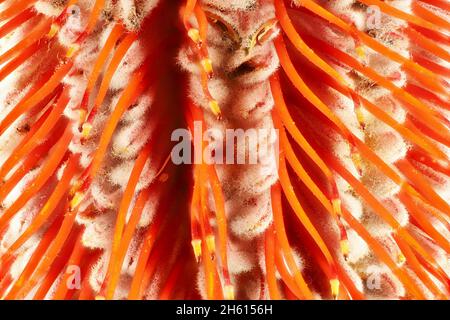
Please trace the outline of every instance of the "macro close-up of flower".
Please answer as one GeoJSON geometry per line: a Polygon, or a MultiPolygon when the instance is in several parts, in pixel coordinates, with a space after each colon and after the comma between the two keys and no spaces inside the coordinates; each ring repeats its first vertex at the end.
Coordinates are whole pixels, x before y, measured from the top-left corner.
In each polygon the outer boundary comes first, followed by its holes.
{"type": "Polygon", "coordinates": [[[9,300],[355,300],[448,300],[450,295],[450,3],[444,0],[17,0],[0,0],[0,300],[9,300]]]}

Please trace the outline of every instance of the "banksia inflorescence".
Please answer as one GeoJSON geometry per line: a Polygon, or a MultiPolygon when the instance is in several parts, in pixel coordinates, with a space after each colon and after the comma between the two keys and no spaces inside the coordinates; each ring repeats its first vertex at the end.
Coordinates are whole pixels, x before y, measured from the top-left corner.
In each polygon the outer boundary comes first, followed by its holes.
{"type": "Polygon", "coordinates": [[[0,0],[0,297],[6,299],[447,299],[450,295],[450,271],[449,88],[450,4],[443,0],[399,1],[363,0],[327,1],[323,0],[139,0],[0,0]],[[243,146],[232,138],[232,150],[225,149],[221,138],[236,130],[267,132],[263,140],[247,134],[243,146]],[[190,130],[194,151],[182,150],[180,164],[175,160],[180,127],[190,130]],[[258,153],[256,164],[247,160],[258,153]]]}

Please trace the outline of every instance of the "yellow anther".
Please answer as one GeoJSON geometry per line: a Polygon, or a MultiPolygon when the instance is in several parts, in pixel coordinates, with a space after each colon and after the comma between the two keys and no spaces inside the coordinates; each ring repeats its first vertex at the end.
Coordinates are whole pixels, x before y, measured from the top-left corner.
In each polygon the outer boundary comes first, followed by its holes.
{"type": "Polygon", "coordinates": [[[78,180],[79,181],[76,181],[74,185],[73,185],[69,191],[69,196],[73,197],[77,191],[81,186],[82,185],[82,181],[78,180]]]}
{"type": "Polygon", "coordinates": [[[338,216],[340,216],[342,215],[341,206],[341,200],[337,198],[336,198],[332,200],[332,204],[333,210],[338,216]]]}
{"type": "Polygon", "coordinates": [[[226,300],[234,300],[235,296],[234,295],[234,289],[232,285],[230,284],[224,286],[224,296],[226,300]]]}
{"type": "Polygon", "coordinates": [[[193,248],[194,254],[197,262],[199,262],[199,259],[202,253],[201,242],[201,240],[200,239],[196,239],[191,241],[191,244],[193,248]]]}
{"type": "Polygon", "coordinates": [[[79,192],[76,192],[73,197],[71,201],[70,202],[70,210],[72,210],[78,206],[82,201],[84,197],[83,193],[79,192]]]}
{"type": "Polygon", "coordinates": [[[221,113],[221,111],[218,102],[216,100],[212,100],[209,102],[209,106],[211,110],[215,116],[220,117],[221,113]]]}
{"type": "Polygon", "coordinates": [[[190,28],[188,31],[188,35],[191,40],[198,44],[200,41],[200,34],[198,29],[194,28],[190,28]]]}
{"type": "Polygon", "coordinates": [[[213,68],[211,59],[207,58],[201,60],[201,64],[203,68],[203,69],[207,74],[211,74],[213,72],[213,68]]]}
{"type": "Polygon", "coordinates": [[[59,30],[60,29],[58,25],[53,23],[51,26],[50,30],[47,35],[48,38],[52,38],[56,35],[59,30]]]}
{"type": "Polygon", "coordinates": [[[95,297],[95,300],[105,300],[107,299],[103,296],[99,295],[95,297]]]}
{"type": "Polygon", "coordinates": [[[344,257],[348,257],[350,250],[349,245],[349,241],[346,239],[344,239],[340,241],[340,249],[344,257]]]}
{"type": "Polygon", "coordinates": [[[400,252],[397,257],[398,261],[398,264],[402,265],[403,264],[406,262],[406,258],[403,253],[400,252]]]}
{"type": "Polygon", "coordinates": [[[82,127],[82,131],[81,133],[83,138],[86,139],[88,138],[92,129],[92,125],[91,124],[86,122],[87,123],[84,123],[82,127]]]}
{"type": "Polygon", "coordinates": [[[335,300],[339,297],[340,283],[338,279],[332,279],[330,280],[331,292],[332,296],[335,300]]]}
{"type": "Polygon", "coordinates": [[[86,110],[82,109],[79,109],[77,110],[78,114],[78,119],[79,123],[83,123],[85,121],[87,113],[86,110]]]}
{"type": "Polygon", "coordinates": [[[351,157],[357,171],[360,173],[362,172],[362,162],[360,154],[357,152],[352,152],[352,153],[351,157]]]}
{"type": "Polygon", "coordinates": [[[73,57],[74,54],[79,50],[80,46],[78,44],[74,44],[70,46],[66,54],[66,57],[69,58],[73,57]]]}
{"type": "Polygon", "coordinates": [[[215,239],[214,235],[208,235],[206,238],[206,242],[208,250],[212,253],[216,252],[215,251],[215,239]]]}
{"type": "Polygon", "coordinates": [[[364,114],[363,113],[361,109],[362,108],[356,108],[355,111],[357,118],[358,122],[363,126],[364,126],[365,120],[364,114]]]}
{"type": "Polygon", "coordinates": [[[359,46],[355,48],[355,50],[357,54],[361,59],[365,59],[366,57],[365,49],[361,46],[359,46]]]}

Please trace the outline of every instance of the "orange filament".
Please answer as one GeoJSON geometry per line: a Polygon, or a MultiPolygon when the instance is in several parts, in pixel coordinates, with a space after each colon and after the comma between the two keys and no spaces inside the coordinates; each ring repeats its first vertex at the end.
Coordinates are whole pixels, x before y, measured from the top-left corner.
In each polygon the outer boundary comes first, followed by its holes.
{"type": "MultiPolygon", "coordinates": [[[[402,172],[413,184],[416,189],[422,191],[421,194],[438,209],[450,216],[450,207],[448,203],[437,194],[435,190],[431,187],[424,177],[416,171],[407,159],[402,159],[398,161],[397,160],[396,165],[402,172]]],[[[405,187],[409,189],[409,186],[405,187]]],[[[414,194],[413,192],[410,193],[414,194]]]]}
{"type": "Polygon", "coordinates": [[[33,150],[32,153],[28,154],[24,160],[20,164],[13,174],[10,175],[6,181],[6,183],[2,176],[2,185],[0,189],[0,201],[1,203],[16,185],[28,172],[32,170],[38,161],[50,150],[54,143],[60,135],[59,133],[55,133],[55,135],[50,137],[42,144],[33,150]]]}
{"type": "Polygon", "coordinates": [[[106,299],[112,299],[114,294],[114,289],[109,280],[110,274],[119,274],[121,266],[117,262],[117,257],[122,239],[124,227],[126,223],[126,216],[142,172],[147,161],[150,155],[151,149],[149,145],[145,145],[142,149],[135,163],[131,173],[120,204],[116,220],[112,245],[112,250],[109,262],[108,269],[109,272],[106,273],[105,281],[107,282],[106,293],[106,299]]]}
{"type": "Polygon", "coordinates": [[[210,213],[208,206],[208,191],[205,184],[201,182],[206,181],[208,177],[207,174],[207,166],[203,163],[202,163],[199,170],[200,172],[200,176],[199,180],[200,184],[200,201],[202,226],[203,232],[205,236],[205,241],[209,252],[211,252],[211,258],[214,259],[215,257],[215,237],[212,230],[209,219],[210,213]]]}
{"type": "Polygon", "coordinates": [[[342,76],[326,62],[316,54],[314,52],[303,40],[297,32],[294,27],[289,17],[285,6],[284,1],[275,1],[274,3],[278,20],[283,29],[290,40],[299,52],[305,56],[311,62],[327,74],[332,77],[338,80],[341,84],[346,85],[346,83],[342,76]]]}
{"type": "Polygon", "coordinates": [[[69,100],[67,96],[66,91],[58,100],[56,104],[53,108],[50,113],[36,131],[32,132],[30,131],[24,139],[22,143],[17,147],[14,150],[8,158],[3,164],[0,170],[0,176],[7,174],[24,155],[28,154],[42,141],[43,141],[57,124],[63,114],[63,112],[69,100]]]}
{"type": "MultiPolygon", "coordinates": [[[[227,221],[225,211],[225,204],[223,196],[222,189],[215,167],[212,165],[201,164],[206,166],[207,176],[211,187],[216,209],[216,220],[218,228],[218,234],[222,267],[222,272],[225,284],[224,289],[225,291],[226,299],[233,299],[234,293],[229,276],[228,269],[227,244],[227,221]]],[[[202,112],[197,106],[190,104],[190,111],[192,118],[190,122],[193,120],[200,121],[204,124],[202,112]]]]}
{"type": "Polygon", "coordinates": [[[438,57],[447,61],[450,61],[450,53],[441,47],[437,45],[434,41],[432,41],[415,30],[411,28],[404,28],[402,32],[406,33],[411,40],[412,41],[420,45],[421,47],[426,49],[433,54],[438,57]]]}
{"type": "Polygon", "coordinates": [[[424,164],[432,169],[445,175],[449,177],[450,177],[450,167],[445,164],[447,163],[438,161],[429,156],[429,154],[428,154],[422,150],[414,149],[413,149],[409,151],[408,155],[410,159],[414,160],[423,164],[424,164]]]}
{"type": "MultiPolygon", "coordinates": [[[[409,128],[403,124],[398,122],[387,113],[377,106],[365,98],[355,92],[353,89],[344,87],[326,75],[320,76],[320,80],[344,95],[350,98],[348,94],[350,91],[350,95],[356,96],[359,101],[361,101],[365,109],[396,131],[406,139],[424,149],[431,155],[446,162],[448,161],[447,157],[443,151],[441,150],[425,137],[421,131],[414,127],[409,128]]],[[[307,71],[315,72],[312,69],[307,71]]]]}
{"type": "Polygon", "coordinates": [[[187,0],[186,3],[183,14],[183,22],[186,29],[188,31],[190,30],[190,26],[189,19],[192,15],[196,6],[197,1],[195,0],[187,0]]]}
{"type": "Polygon", "coordinates": [[[34,107],[42,100],[57,88],[60,84],[62,80],[66,75],[72,67],[73,63],[71,62],[67,62],[62,65],[58,68],[50,79],[38,90],[32,95],[29,98],[21,100],[8,115],[4,118],[0,124],[0,134],[3,134],[7,128],[12,125],[12,123],[20,117],[20,116],[34,107]]]}
{"type": "MultiPolygon", "coordinates": [[[[343,241],[348,241],[347,238],[346,232],[341,220],[341,210],[340,201],[338,198],[338,194],[333,194],[333,198],[331,200],[327,198],[305,170],[296,156],[292,147],[277,115],[273,113],[273,119],[276,127],[280,133],[280,140],[282,147],[282,152],[284,152],[287,160],[297,175],[305,185],[323,206],[333,217],[338,225],[341,232],[341,244],[344,244],[343,241]],[[334,206],[330,203],[334,201],[340,203],[334,206]]],[[[345,257],[349,252],[343,252],[345,257]]]]}
{"type": "Polygon", "coordinates": [[[34,287],[38,283],[41,278],[46,272],[57,257],[63,247],[65,242],[72,232],[72,231],[78,211],[79,204],[75,207],[70,206],[65,214],[63,221],[59,230],[56,236],[43,256],[41,262],[38,266],[34,272],[32,277],[29,279],[20,292],[22,297],[26,296],[34,287]]]}
{"type": "MultiPolygon", "coordinates": [[[[293,277],[288,269],[286,265],[285,260],[282,254],[282,250],[280,250],[280,246],[279,242],[275,238],[275,265],[280,275],[283,282],[287,287],[291,293],[291,299],[305,299],[300,290],[297,286],[293,277]]],[[[285,294],[286,296],[286,291],[285,294]]]]}
{"type": "Polygon", "coordinates": [[[199,216],[200,218],[199,209],[199,194],[200,196],[199,187],[200,189],[199,182],[199,170],[194,167],[194,182],[193,191],[190,209],[191,231],[191,242],[193,249],[194,255],[197,262],[200,262],[202,255],[202,239],[200,233],[200,227],[199,216]]]}
{"type": "Polygon", "coordinates": [[[24,64],[25,61],[39,50],[42,45],[40,42],[36,42],[31,45],[22,51],[19,55],[9,62],[3,66],[4,67],[0,69],[0,81],[4,80],[7,76],[8,76],[15,70],[19,67],[24,64]]]}
{"type": "MultiPolygon", "coordinates": [[[[55,281],[64,269],[65,265],[71,265],[69,260],[71,257],[71,252],[76,249],[73,247],[76,246],[77,238],[80,239],[81,233],[77,236],[77,232],[74,230],[61,251],[58,256],[52,264],[50,268],[47,272],[38,289],[33,297],[34,300],[43,300],[52,286],[55,281]]],[[[61,280],[60,284],[63,288],[67,288],[67,274],[64,274],[61,280]]],[[[78,250],[83,248],[78,245],[78,250]]]]}
{"type": "Polygon", "coordinates": [[[67,149],[72,137],[71,127],[67,126],[65,132],[53,149],[53,151],[41,169],[38,175],[31,184],[3,214],[0,218],[0,230],[2,230],[6,227],[8,222],[45,184],[55,171],[60,164],[66,154],[67,149]]]}
{"type": "Polygon", "coordinates": [[[405,107],[413,113],[418,115],[430,128],[444,135],[448,140],[448,129],[438,120],[443,118],[440,114],[433,110],[416,98],[411,95],[403,89],[396,86],[389,81],[385,77],[381,76],[369,67],[363,65],[355,59],[343,52],[333,47],[322,41],[312,37],[310,37],[311,42],[316,46],[320,46],[321,49],[337,58],[349,66],[364,74],[385,88],[391,91],[394,96],[405,102],[405,107]]]}
{"type": "Polygon", "coordinates": [[[411,27],[427,37],[437,42],[445,45],[449,45],[450,43],[450,36],[446,35],[423,28],[422,28],[415,26],[409,26],[411,27]]]}
{"type": "Polygon", "coordinates": [[[178,246],[174,242],[178,233],[177,231],[180,231],[181,223],[178,228],[173,232],[168,232],[167,226],[166,224],[166,229],[162,236],[158,240],[158,242],[153,251],[149,259],[142,279],[142,283],[140,284],[139,299],[143,298],[145,294],[145,291],[148,287],[159,266],[160,261],[163,260],[169,259],[172,252],[175,251],[175,256],[179,250],[178,246]]]}
{"type": "Polygon", "coordinates": [[[424,66],[425,66],[430,70],[434,72],[435,74],[440,75],[447,78],[450,76],[450,69],[438,64],[438,63],[431,61],[427,58],[421,55],[417,54],[413,54],[413,60],[417,62],[424,66]]]}
{"type": "Polygon", "coordinates": [[[111,60],[111,61],[105,72],[98,92],[96,98],[94,102],[94,106],[90,114],[88,122],[92,123],[94,117],[98,109],[102,104],[110,85],[111,80],[124,57],[126,53],[134,42],[136,41],[137,37],[137,33],[130,33],[121,41],[111,60]]]}
{"type": "Polygon", "coordinates": [[[425,268],[426,270],[445,285],[448,292],[450,289],[450,283],[449,278],[446,272],[445,272],[441,269],[437,269],[421,256],[416,253],[416,257],[419,261],[425,268]]]}
{"type": "Polygon", "coordinates": [[[450,23],[446,20],[439,16],[433,13],[418,3],[413,1],[412,4],[412,9],[415,14],[420,17],[427,21],[431,22],[440,27],[447,30],[450,30],[450,23]]]}
{"type": "Polygon", "coordinates": [[[94,28],[98,22],[98,19],[101,14],[102,11],[106,0],[97,0],[94,5],[90,12],[90,16],[85,29],[84,33],[88,34],[91,33],[94,28]]]}
{"type": "MultiPolygon", "coordinates": [[[[77,240],[76,241],[75,246],[72,252],[66,265],[66,267],[75,265],[75,267],[79,265],[84,254],[86,250],[82,242],[82,238],[83,232],[80,232],[77,240]]],[[[71,275],[66,271],[55,293],[52,298],[54,300],[60,300],[64,299],[69,289],[68,284],[68,280],[71,275]]]]}
{"type": "Polygon", "coordinates": [[[9,300],[13,300],[16,296],[22,287],[29,279],[46,250],[56,235],[61,224],[61,218],[57,218],[45,232],[40,241],[38,245],[30,258],[21,274],[8,293],[3,299],[9,300]]]}
{"type": "Polygon", "coordinates": [[[99,169],[110,141],[117,125],[119,122],[122,115],[137,98],[142,91],[146,84],[146,83],[142,81],[147,72],[147,63],[144,63],[132,76],[128,84],[121,94],[121,95],[103,131],[91,164],[89,172],[90,178],[94,177],[99,169]]]}
{"type": "MultiPolygon", "coordinates": [[[[284,157],[280,154],[279,165],[279,180],[288,201],[294,212],[307,231],[314,240],[327,261],[333,277],[329,282],[336,281],[335,276],[336,272],[334,259],[324,241],[304,210],[295,193],[288,174],[284,157]]],[[[332,293],[335,295],[335,292],[332,293]]]]}
{"type": "Polygon", "coordinates": [[[15,17],[11,19],[0,27],[0,39],[4,37],[6,35],[10,33],[17,28],[22,24],[31,19],[31,18],[36,16],[36,12],[32,9],[30,8],[23,11],[15,17]]]}
{"type": "Polygon", "coordinates": [[[427,3],[431,5],[442,9],[448,11],[450,11],[450,3],[447,2],[449,1],[443,0],[420,0],[423,2],[427,3]]]}
{"type": "Polygon", "coordinates": [[[221,118],[221,111],[217,101],[212,96],[209,90],[208,85],[209,79],[213,77],[213,70],[212,63],[209,57],[206,42],[206,37],[208,22],[205,14],[201,7],[196,4],[196,0],[188,0],[185,8],[182,8],[183,21],[188,35],[192,42],[192,50],[196,53],[200,70],[200,76],[203,93],[208,101],[209,110],[219,119],[221,118]],[[188,21],[194,12],[199,25],[200,31],[197,29],[192,27],[188,21]]]}
{"type": "Polygon", "coordinates": [[[273,300],[281,300],[281,295],[279,291],[278,282],[276,278],[275,255],[275,243],[273,226],[272,225],[265,231],[265,257],[266,277],[270,298],[273,300]]]}
{"type": "Polygon", "coordinates": [[[418,208],[415,203],[410,196],[402,192],[399,194],[399,198],[408,210],[411,215],[417,222],[421,229],[426,233],[448,253],[450,253],[450,245],[449,241],[436,230],[432,224],[428,219],[427,215],[418,208]]]}
{"type": "MultiPolygon", "coordinates": [[[[431,22],[421,18],[404,12],[394,7],[389,5],[385,2],[378,0],[357,0],[367,5],[375,5],[380,8],[381,11],[391,16],[404,20],[408,22],[416,25],[422,27],[435,31],[439,31],[440,29],[435,20],[431,22]]],[[[311,0],[306,1],[311,2],[311,0]]]]}
{"type": "Polygon", "coordinates": [[[24,0],[20,1],[15,0],[9,7],[5,9],[0,12],[0,21],[3,21],[19,15],[29,7],[33,5],[36,0],[24,0]]]}
{"type": "Polygon", "coordinates": [[[1,260],[7,259],[9,257],[16,251],[36,232],[47,222],[51,214],[57,207],[61,200],[66,194],[70,186],[70,183],[75,174],[75,173],[78,168],[78,163],[79,155],[72,155],[67,164],[61,179],[55,187],[54,191],[32,222],[20,236],[11,246],[4,255],[1,260]]]}
{"type": "Polygon", "coordinates": [[[12,58],[19,54],[23,49],[27,48],[31,45],[41,40],[45,37],[45,39],[41,43],[45,43],[50,39],[44,35],[50,30],[51,20],[47,18],[44,18],[41,23],[38,24],[26,37],[11,48],[0,55],[0,63],[2,64],[12,58]]]}
{"type": "Polygon", "coordinates": [[[163,221],[163,216],[160,214],[158,214],[148,229],[145,235],[142,243],[143,243],[139,256],[134,276],[133,277],[128,297],[129,300],[134,300],[138,299],[140,294],[142,281],[146,268],[147,262],[154,246],[157,237],[160,230],[161,225],[163,221]]]}
{"type": "MultiPolygon", "coordinates": [[[[228,269],[227,246],[227,221],[225,213],[225,207],[224,200],[220,183],[216,170],[213,165],[208,165],[208,174],[209,180],[213,194],[215,204],[216,212],[216,218],[218,229],[220,248],[221,259],[225,286],[231,286],[231,282],[229,278],[228,269]]],[[[227,299],[234,299],[230,295],[227,299]]]]}
{"type": "Polygon", "coordinates": [[[345,208],[343,211],[343,215],[345,219],[349,224],[370,247],[373,252],[385,263],[394,274],[398,277],[408,290],[416,299],[425,299],[425,298],[421,291],[414,282],[413,280],[403,268],[397,265],[379,242],[371,236],[364,226],[359,223],[345,208]]]}
{"type": "Polygon", "coordinates": [[[119,269],[118,271],[111,273],[108,270],[107,274],[111,274],[110,277],[105,277],[105,279],[110,279],[107,283],[106,292],[112,291],[112,297],[113,295],[119,279],[120,273],[120,269],[122,266],[128,248],[131,241],[137,225],[141,217],[143,208],[148,200],[151,193],[149,187],[139,193],[136,202],[129,219],[125,227],[117,254],[117,263],[113,266],[119,269]]]}
{"type": "Polygon", "coordinates": [[[330,181],[333,181],[333,175],[331,171],[322,159],[315,150],[308,142],[302,134],[298,129],[294,121],[290,115],[284,100],[283,95],[279,81],[277,76],[273,75],[270,79],[270,82],[272,93],[275,103],[275,110],[277,111],[277,115],[280,117],[283,122],[283,124],[296,142],[322,171],[330,181]]]}
{"type": "Polygon", "coordinates": [[[431,292],[441,299],[445,299],[445,295],[436,285],[433,280],[431,280],[427,272],[424,271],[422,266],[418,260],[415,256],[413,251],[411,249],[401,238],[394,234],[393,235],[394,239],[402,252],[405,256],[408,264],[416,274],[419,278],[431,292]]]}
{"type": "Polygon", "coordinates": [[[421,255],[425,257],[427,260],[435,262],[434,259],[423,247],[408,231],[404,229],[384,206],[372,195],[362,183],[358,180],[344,167],[335,159],[328,156],[330,165],[332,167],[341,175],[343,179],[347,181],[350,185],[367,203],[374,211],[378,215],[385,221],[415,250],[421,255]]]}
{"type": "MultiPolygon", "coordinates": [[[[205,275],[207,294],[207,298],[210,299],[219,300],[224,298],[218,273],[212,260],[211,255],[206,244],[206,243],[202,242],[202,250],[207,253],[205,257],[202,261],[203,261],[205,275]]],[[[227,299],[231,298],[225,296],[226,300],[227,299]]]]}
{"type": "Polygon", "coordinates": [[[38,283],[41,278],[46,272],[51,265],[55,260],[63,247],[65,242],[72,232],[76,217],[78,212],[79,204],[77,206],[73,207],[70,205],[64,216],[64,218],[56,236],[43,256],[41,262],[38,266],[34,272],[32,277],[29,279],[20,292],[22,297],[26,296],[34,287],[38,283]]]}
{"type": "Polygon", "coordinates": [[[346,137],[349,142],[358,148],[358,149],[364,157],[375,165],[388,177],[399,186],[406,185],[408,192],[416,193],[409,184],[401,177],[387,164],[363,142],[351,132],[349,130],[341,121],[311,90],[304,82],[303,80],[297,72],[289,57],[281,36],[275,40],[275,46],[279,56],[282,67],[291,81],[298,90],[309,102],[338,127],[339,131],[346,137]]]}
{"type": "Polygon", "coordinates": [[[87,113],[87,105],[91,91],[96,83],[99,76],[110,53],[113,50],[114,46],[118,40],[123,34],[124,30],[123,26],[120,24],[115,24],[110,33],[103,47],[100,52],[89,76],[86,89],[83,98],[82,103],[82,107],[87,113]]]}
{"type": "Polygon", "coordinates": [[[313,299],[313,295],[305,281],[294,259],[289,241],[286,235],[286,231],[284,226],[283,217],[281,198],[281,189],[279,184],[277,184],[273,186],[272,185],[271,194],[272,209],[274,217],[274,225],[277,239],[281,246],[283,253],[284,258],[285,258],[291,273],[293,274],[294,278],[296,284],[300,290],[302,297],[309,300],[313,299]]]}
{"type": "Polygon", "coordinates": [[[385,46],[352,25],[348,24],[314,2],[309,0],[302,1],[302,6],[331,23],[337,26],[352,35],[356,36],[365,44],[374,50],[387,57],[401,64],[408,70],[416,75],[420,81],[424,83],[431,88],[445,94],[447,93],[440,83],[438,79],[433,73],[385,46]]]}

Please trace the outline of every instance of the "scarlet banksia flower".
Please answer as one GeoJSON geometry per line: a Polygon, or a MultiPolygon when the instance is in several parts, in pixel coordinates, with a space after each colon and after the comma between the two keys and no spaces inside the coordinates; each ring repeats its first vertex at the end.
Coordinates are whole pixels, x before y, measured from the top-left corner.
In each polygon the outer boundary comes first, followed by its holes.
{"type": "Polygon", "coordinates": [[[5,299],[446,299],[450,297],[450,220],[449,121],[450,4],[443,0],[400,1],[358,0],[331,1],[313,0],[0,0],[0,298],[5,299]]]}

